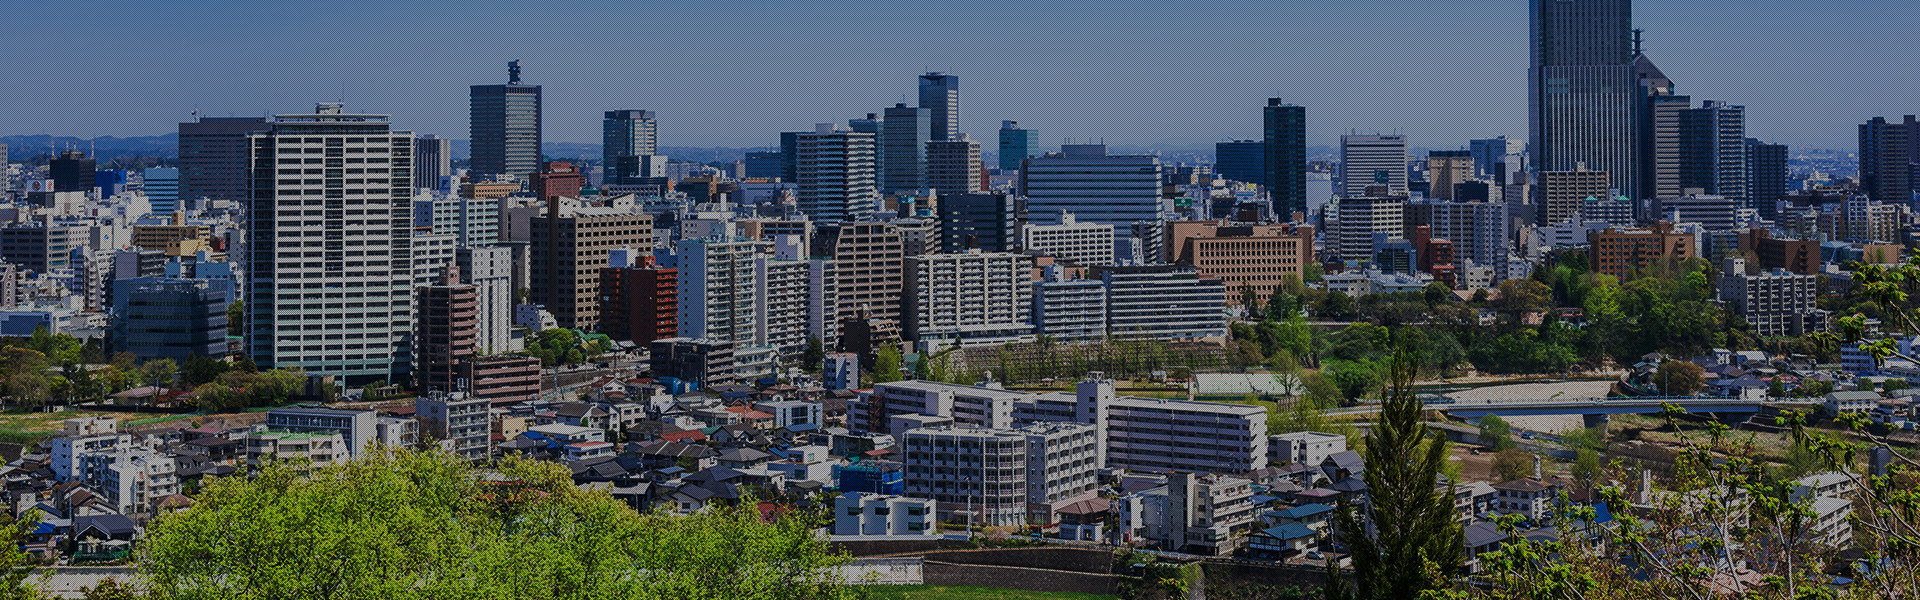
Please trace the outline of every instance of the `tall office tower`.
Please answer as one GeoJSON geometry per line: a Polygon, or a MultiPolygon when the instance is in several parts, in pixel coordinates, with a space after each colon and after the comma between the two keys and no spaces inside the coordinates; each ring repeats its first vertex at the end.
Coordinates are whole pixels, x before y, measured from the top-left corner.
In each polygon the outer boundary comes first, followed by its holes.
{"type": "Polygon", "coordinates": [[[1474,161],[1470,150],[1437,150],[1429,152],[1427,165],[1429,174],[1429,197],[1450,201],[1455,199],[1454,186],[1468,181],[1473,178],[1474,161]]]}
{"type": "Polygon", "coordinates": [[[1367,187],[1374,185],[1387,185],[1387,196],[1408,196],[1407,177],[1407,141],[1405,135],[1360,135],[1348,134],[1341,137],[1342,195],[1350,197],[1367,196],[1367,187]]]}
{"type": "Polygon", "coordinates": [[[848,129],[853,132],[873,134],[875,142],[875,173],[874,178],[876,192],[884,192],[886,177],[885,173],[886,141],[883,118],[878,113],[867,113],[863,118],[848,119],[848,129]]]}
{"type": "Polygon", "coordinates": [[[654,111],[625,109],[605,111],[603,123],[603,181],[610,184],[623,185],[640,183],[636,179],[649,176],[642,173],[641,157],[658,155],[657,124],[654,111]]]}
{"type": "Polygon", "coordinates": [[[180,198],[201,198],[243,200],[249,198],[248,158],[250,150],[247,138],[249,134],[269,131],[270,125],[265,117],[206,117],[178,124],[177,165],[180,170],[180,198]]]}
{"type": "Polygon", "coordinates": [[[919,77],[919,107],[928,111],[932,128],[931,140],[942,141],[952,139],[960,133],[960,94],[958,77],[940,72],[929,72],[919,77]]]}
{"type": "Polygon", "coordinates": [[[443,189],[443,179],[452,175],[451,160],[451,140],[432,135],[422,135],[415,139],[415,165],[413,183],[414,189],[443,189]]]}
{"type": "Polygon", "coordinates": [[[923,351],[936,352],[946,347],[984,345],[1032,340],[1033,257],[1025,254],[968,252],[956,254],[936,254],[906,258],[906,267],[910,278],[905,288],[903,328],[906,338],[917,342],[923,351]]]}
{"type": "Polygon", "coordinates": [[[896,335],[901,313],[901,304],[904,246],[899,232],[887,223],[844,223],[830,234],[832,238],[825,241],[833,257],[835,298],[833,303],[842,319],[864,311],[869,318],[892,324],[895,328],[891,335],[896,335]]]}
{"type": "Polygon", "coordinates": [[[1580,166],[1608,173],[1624,195],[1640,200],[1638,160],[1640,95],[1635,66],[1630,0],[1531,0],[1529,94],[1531,168],[1540,171],[1570,171],[1580,166]]]}
{"type": "Polygon", "coordinates": [[[1306,149],[1307,150],[1306,110],[1303,106],[1282,103],[1280,98],[1269,98],[1267,106],[1263,108],[1264,176],[1262,182],[1268,189],[1274,214],[1285,219],[1294,212],[1306,213],[1308,209],[1306,149]]]}
{"type": "Polygon", "coordinates": [[[509,62],[509,78],[506,84],[475,85],[470,87],[470,162],[472,173],[477,176],[512,175],[528,179],[540,170],[542,154],[542,86],[522,84],[520,76],[521,70],[519,60],[509,62]]]}
{"type": "Polygon", "coordinates": [[[985,187],[981,176],[983,172],[979,142],[969,139],[965,133],[945,141],[930,141],[926,143],[927,161],[927,186],[941,195],[973,193],[983,191],[985,187]]]}
{"type": "Polygon", "coordinates": [[[478,287],[462,283],[458,267],[448,267],[435,284],[417,287],[415,309],[418,315],[414,340],[416,352],[415,370],[418,380],[417,390],[424,392],[448,392],[463,391],[466,387],[463,365],[480,351],[477,321],[479,314],[478,287]]]}
{"type": "Polygon", "coordinates": [[[1749,183],[1749,203],[1764,217],[1771,219],[1776,216],[1778,201],[1786,195],[1788,184],[1788,149],[1786,145],[1766,143],[1749,137],[1745,142],[1746,146],[1749,183]]]}
{"type": "MultiPolygon", "coordinates": [[[[1636,55],[1634,64],[1642,101],[1639,119],[1639,187],[1641,198],[1670,198],[1682,195],[1682,180],[1685,114],[1691,109],[1691,97],[1677,94],[1674,83],[1645,55],[1636,55]]],[[[1638,214],[1639,218],[1652,218],[1651,214],[1638,214]]]]}
{"type": "Polygon", "coordinates": [[[1469,140],[1469,148],[1473,161],[1475,176],[1491,178],[1496,186],[1511,183],[1512,173],[1525,173],[1525,149],[1523,144],[1515,140],[1509,140],[1505,135],[1494,138],[1469,140]]]}
{"type": "Polygon", "coordinates": [[[554,315],[560,327],[596,331],[599,323],[599,276],[612,250],[622,248],[653,248],[652,216],[631,209],[585,206],[575,207],[552,201],[544,214],[529,218],[529,301],[543,306],[554,315]]]}
{"type": "Polygon", "coordinates": [[[796,176],[798,209],[816,223],[840,223],[866,220],[874,212],[878,197],[873,185],[875,163],[874,140],[871,134],[840,131],[831,122],[817,125],[815,132],[796,135],[796,176]]]}
{"type": "Polygon", "coordinates": [[[1890,123],[1883,117],[1876,117],[1859,127],[1859,163],[1862,188],[1872,200],[1887,203],[1907,204],[1911,202],[1917,188],[1914,173],[1920,162],[1920,124],[1914,115],[1907,115],[1902,122],[1890,123]]]}
{"type": "Polygon", "coordinates": [[[278,114],[267,131],[249,134],[251,195],[247,207],[245,324],[247,352],[262,368],[300,368],[310,375],[334,375],[351,387],[378,381],[406,381],[410,375],[412,359],[413,294],[411,198],[413,133],[391,129],[387,115],[346,113],[340,103],[320,103],[313,114],[278,114]],[[292,174],[316,170],[321,173],[293,179],[292,174]],[[350,163],[354,180],[345,178],[350,163]]]}
{"type": "Polygon", "coordinates": [[[1265,182],[1265,142],[1256,140],[1234,140],[1216,143],[1215,174],[1222,178],[1233,181],[1261,184],[1265,182]]]}
{"type": "Polygon", "coordinates": [[[777,151],[755,151],[745,153],[746,179],[770,179],[783,177],[783,167],[784,159],[782,153],[777,151]]]}
{"type": "Polygon", "coordinates": [[[1012,120],[1003,120],[999,133],[998,164],[1001,171],[1013,171],[1021,169],[1022,160],[1038,156],[1040,146],[1039,131],[1019,128],[1017,122],[1012,120]]]}
{"type": "Polygon", "coordinates": [[[513,310],[514,292],[512,282],[513,263],[510,249],[503,247],[484,247],[460,246],[455,249],[455,259],[461,282],[475,287],[477,303],[477,344],[482,353],[489,354],[504,352],[509,348],[509,331],[513,310]]]}
{"type": "Polygon", "coordinates": [[[755,286],[754,259],[761,242],[735,237],[698,238],[678,241],[677,322],[679,337],[722,341],[742,346],[755,344],[755,295],[761,291],[755,286]]]}
{"type": "Polygon", "coordinates": [[[780,166],[780,176],[782,181],[790,183],[797,182],[798,138],[806,132],[782,132],[780,136],[779,157],[781,161],[780,166]]]}
{"type": "MultiPolygon", "coordinates": [[[[143,170],[142,175],[145,195],[149,198],[154,215],[167,215],[172,213],[178,208],[180,181],[180,172],[179,168],[161,167],[152,167],[143,170]]],[[[0,169],[4,169],[4,163],[0,163],[0,169]]]]}
{"type": "Polygon", "coordinates": [[[1578,169],[1570,171],[1548,171],[1539,173],[1539,199],[1535,208],[1536,226],[1549,227],[1573,219],[1579,214],[1582,204],[1588,199],[1605,200],[1611,197],[1611,178],[1608,172],[1578,169]]]}
{"type": "Polygon", "coordinates": [[[971,249],[993,252],[1007,251],[1015,245],[1017,220],[1013,198],[1009,194],[989,193],[944,195],[937,202],[936,212],[941,228],[942,241],[940,245],[940,253],[956,253],[971,249]]]}
{"type": "MultiPolygon", "coordinates": [[[[84,192],[92,190],[95,186],[96,161],[83,152],[75,151],[62,151],[48,161],[48,176],[52,183],[54,192],[84,192]]],[[[112,191],[108,189],[105,193],[110,195],[112,191]]]]}
{"type": "Polygon", "coordinates": [[[1700,107],[1684,111],[1682,122],[1682,189],[1701,188],[1705,193],[1733,199],[1737,205],[1744,205],[1748,197],[1748,185],[1744,107],[1707,99],[1700,107]]]}
{"type": "Polygon", "coordinates": [[[883,180],[878,189],[887,194],[913,194],[926,187],[927,165],[926,144],[933,139],[930,112],[924,108],[909,107],[900,103],[884,110],[883,132],[878,140],[879,171],[883,180]]]}
{"type": "Polygon", "coordinates": [[[1164,206],[1160,198],[1159,162],[1157,157],[1142,155],[1108,155],[1105,145],[1069,145],[1063,145],[1061,152],[1030,159],[1023,180],[1031,223],[1038,225],[1060,225],[1063,213],[1073,213],[1080,222],[1113,225],[1118,238],[1127,238],[1127,247],[1132,248],[1132,223],[1159,219],[1164,206]]]}

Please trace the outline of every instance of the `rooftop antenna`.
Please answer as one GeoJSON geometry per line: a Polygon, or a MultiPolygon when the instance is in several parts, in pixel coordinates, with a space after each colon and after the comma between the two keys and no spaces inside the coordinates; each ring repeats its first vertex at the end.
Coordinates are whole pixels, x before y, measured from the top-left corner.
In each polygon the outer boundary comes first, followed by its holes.
{"type": "Polygon", "coordinates": [[[516,59],[508,62],[509,70],[509,85],[519,85],[521,82],[521,71],[520,60],[516,59]]]}
{"type": "Polygon", "coordinates": [[[1642,53],[1643,34],[1645,30],[1640,28],[1632,29],[1632,41],[1635,55],[1641,55],[1642,53]]]}

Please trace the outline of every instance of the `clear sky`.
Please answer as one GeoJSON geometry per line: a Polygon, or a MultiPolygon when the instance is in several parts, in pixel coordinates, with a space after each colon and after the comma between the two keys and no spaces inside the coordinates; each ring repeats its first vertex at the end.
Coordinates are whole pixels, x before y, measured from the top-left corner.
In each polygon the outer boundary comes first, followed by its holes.
{"type": "MultiPolygon", "coordinates": [[[[0,5],[0,46],[9,60],[0,73],[0,134],[129,135],[166,134],[197,107],[205,115],[299,112],[345,95],[349,110],[393,114],[398,127],[455,138],[467,137],[467,85],[504,82],[506,60],[523,59],[526,82],[544,85],[547,141],[598,142],[601,110],[632,107],[659,111],[662,145],[774,145],[779,132],[862,115],[915,97],[915,76],[930,67],[961,76],[963,128],[987,141],[1004,118],[1038,130],[1049,147],[1068,137],[1120,144],[1191,144],[1259,136],[1260,108],[1270,95],[1308,106],[1311,143],[1331,145],[1344,130],[1405,132],[1416,147],[1455,147],[1474,137],[1526,135],[1527,3],[1523,0],[1258,0],[1225,2],[1063,1],[864,2],[817,0],[504,2],[495,0],[350,2],[100,0],[88,2],[10,2],[0,5]]],[[[1749,135],[1799,146],[1851,149],[1857,122],[1920,111],[1920,1],[1642,0],[1634,8],[1651,57],[1694,99],[1720,99],[1748,106],[1749,135]]]]}

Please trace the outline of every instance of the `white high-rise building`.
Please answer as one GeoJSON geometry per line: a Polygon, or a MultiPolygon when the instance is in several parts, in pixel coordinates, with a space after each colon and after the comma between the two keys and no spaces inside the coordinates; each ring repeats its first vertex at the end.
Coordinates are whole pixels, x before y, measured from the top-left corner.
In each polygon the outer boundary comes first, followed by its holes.
{"type": "Polygon", "coordinates": [[[1111,224],[1081,222],[1073,213],[1063,212],[1058,217],[1057,224],[1043,225],[1029,223],[1021,230],[1022,248],[1029,254],[1050,256],[1082,266],[1101,266],[1114,264],[1115,250],[1115,227],[1111,224]]]}
{"type": "Polygon", "coordinates": [[[755,344],[755,294],[754,261],[760,242],[730,237],[680,240],[677,245],[678,265],[678,332],[681,337],[722,341],[745,345],[755,344]]]}
{"type": "Polygon", "coordinates": [[[481,247],[464,246],[455,249],[455,261],[460,270],[462,282],[477,287],[478,307],[476,319],[478,323],[478,349],[487,354],[501,353],[509,349],[510,328],[513,309],[512,263],[511,250],[503,247],[481,247]]]}
{"type": "Polygon", "coordinates": [[[798,209],[816,223],[834,223],[863,221],[873,214],[878,203],[878,193],[875,187],[875,134],[839,130],[832,122],[817,125],[815,132],[798,134],[795,160],[798,209]]]}
{"type": "Polygon", "coordinates": [[[1364,196],[1369,185],[1383,184],[1388,186],[1388,195],[1404,196],[1408,194],[1407,179],[1407,140],[1405,135],[1350,135],[1342,135],[1341,155],[1342,181],[1342,195],[1349,197],[1364,196]]]}
{"type": "Polygon", "coordinates": [[[783,361],[797,360],[806,348],[809,332],[808,327],[812,297],[809,293],[810,264],[805,259],[801,236],[787,235],[776,237],[773,254],[760,254],[753,259],[754,282],[757,292],[754,297],[754,344],[773,347],[783,361]]]}
{"type": "Polygon", "coordinates": [[[903,321],[907,338],[919,342],[929,353],[953,345],[987,345],[1032,340],[1032,257],[1023,254],[970,252],[906,257],[905,264],[910,277],[903,305],[908,313],[903,321]]]}
{"type": "Polygon", "coordinates": [[[247,353],[264,368],[302,368],[307,374],[340,376],[347,385],[406,380],[411,372],[413,312],[411,234],[413,134],[392,129],[387,115],[345,113],[340,103],[321,103],[312,114],[280,114],[265,132],[248,134],[250,194],[247,209],[247,353]]]}
{"type": "Polygon", "coordinates": [[[1132,245],[1132,223],[1157,220],[1171,205],[1160,198],[1160,166],[1157,156],[1107,155],[1105,144],[1062,145],[1063,151],[1028,160],[1023,182],[1031,223],[1041,225],[1061,225],[1063,213],[1071,213],[1081,222],[1114,225],[1117,238],[1124,238],[1128,246],[1132,245]]]}
{"type": "Polygon", "coordinates": [[[501,217],[500,200],[494,198],[472,199],[435,193],[416,197],[413,201],[415,228],[428,228],[432,234],[452,234],[458,246],[479,246],[497,244],[500,237],[501,217]]]}
{"type": "Polygon", "coordinates": [[[1335,260],[1365,261],[1372,259],[1374,233],[1385,233],[1390,238],[1403,238],[1405,234],[1405,197],[1363,197],[1337,198],[1324,206],[1322,221],[1324,227],[1325,253],[1335,260]]]}

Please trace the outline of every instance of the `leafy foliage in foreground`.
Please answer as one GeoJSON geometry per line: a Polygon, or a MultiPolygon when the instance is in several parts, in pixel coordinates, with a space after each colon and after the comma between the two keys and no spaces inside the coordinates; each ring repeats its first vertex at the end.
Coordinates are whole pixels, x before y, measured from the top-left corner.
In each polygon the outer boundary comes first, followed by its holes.
{"type": "Polygon", "coordinates": [[[380,450],[348,464],[308,470],[287,464],[272,464],[252,479],[230,478],[213,481],[190,510],[157,519],[138,556],[138,570],[153,597],[170,599],[630,598],[825,599],[851,597],[834,568],[846,561],[811,534],[816,514],[796,512],[766,523],[750,504],[683,517],[638,513],[604,493],[578,490],[558,464],[509,460],[493,471],[481,471],[446,453],[380,450]]]}

